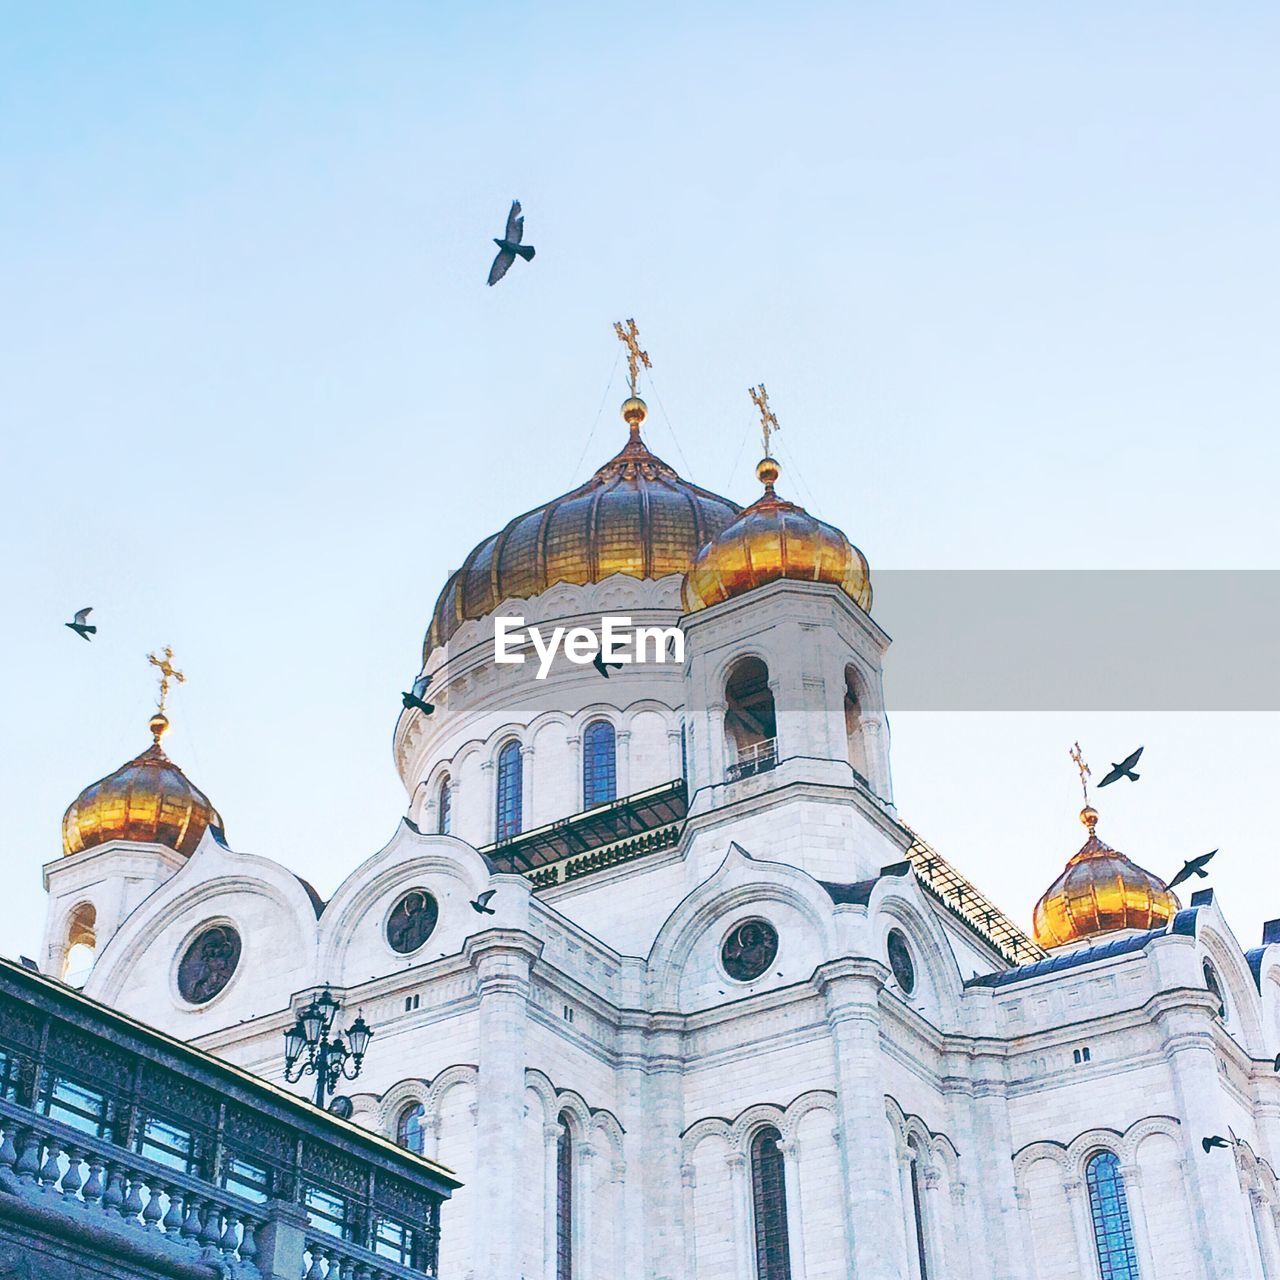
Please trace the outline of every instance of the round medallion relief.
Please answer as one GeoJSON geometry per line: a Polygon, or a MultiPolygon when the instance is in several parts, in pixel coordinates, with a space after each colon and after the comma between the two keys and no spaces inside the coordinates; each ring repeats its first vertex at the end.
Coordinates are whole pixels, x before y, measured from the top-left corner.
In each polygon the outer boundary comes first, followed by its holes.
{"type": "Polygon", "coordinates": [[[903,933],[896,929],[889,931],[887,939],[887,950],[891,971],[900,988],[905,995],[912,995],[916,982],[914,964],[908,943],[903,933]]]}
{"type": "Polygon", "coordinates": [[[386,934],[388,945],[398,953],[407,954],[417,950],[426,942],[435,928],[438,918],[438,905],[434,896],[424,889],[412,889],[401,897],[387,919],[386,934]]]}
{"type": "Polygon", "coordinates": [[[211,1000],[225,988],[237,968],[241,954],[241,939],[235,928],[228,924],[216,924],[203,929],[190,944],[180,960],[177,975],[178,989],[183,999],[190,1004],[201,1005],[211,1000]]]}
{"type": "Polygon", "coordinates": [[[753,919],[738,923],[724,940],[721,950],[722,965],[730,978],[742,982],[753,981],[763,975],[773,963],[778,953],[778,935],[773,926],[764,920],[753,919]]]}

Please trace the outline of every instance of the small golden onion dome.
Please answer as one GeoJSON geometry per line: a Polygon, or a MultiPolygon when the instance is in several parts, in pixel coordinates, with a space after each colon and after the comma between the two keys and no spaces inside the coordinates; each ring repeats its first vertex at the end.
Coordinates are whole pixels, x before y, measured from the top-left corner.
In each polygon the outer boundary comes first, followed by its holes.
{"type": "Polygon", "coordinates": [[[159,743],[170,722],[158,711],[149,722],[154,741],[145,752],[83,790],[63,815],[62,830],[64,855],[70,856],[114,840],[165,845],[188,857],[192,854],[208,826],[222,827],[222,819],[211,803],[168,758],[159,743]]]}
{"type": "Polygon", "coordinates": [[[423,657],[448,640],[464,622],[488,616],[504,599],[523,599],[538,595],[557,583],[589,584],[618,573],[645,580],[686,572],[700,548],[730,524],[741,510],[734,502],[689,483],[647,448],[639,432],[648,412],[644,401],[634,396],[624,402],[621,413],[631,432],[627,444],[583,485],[510,521],[504,529],[481,542],[448,580],[436,603],[423,657]]]}
{"type": "Polygon", "coordinates": [[[838,529],[819,520],[800,507],[777,496],[773,487],[781,471],[775,459],[766,456],[758,465],[756,474],[766,489],[763,495],[700,551],[686,575],[681,592],[686,613],[706,608],[778,579],[827,583],[841,588],[861,608],[869,612],[873,596],[867,559],[838,529]]]}
{"type": "Polygon", "coordinates": [[[1088,805],[1079,814],[1090,835],[1035,907],[1033,919],[1035,941],[1046,950],[1121,929],[1150,929],[1165,926],[1181,905],[1165,883],[1096,837],[1098,813],[1088,805]]]}

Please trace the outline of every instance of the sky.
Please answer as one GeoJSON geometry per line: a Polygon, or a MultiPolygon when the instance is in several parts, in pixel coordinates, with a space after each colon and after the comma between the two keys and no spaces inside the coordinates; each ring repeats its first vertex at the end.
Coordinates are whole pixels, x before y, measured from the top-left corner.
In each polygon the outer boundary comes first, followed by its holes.
{"type": "MultiPolygon", "coordinates": [[[[60,814],[81,788],[144,749],[155,686],[145,653],[169,643],[189,680],[173,695],[167,749],[221,810],[232,847],[279,859],[325,893],[391,836],[406,800],[391,759],[391,733],[441,585],[471,547],[514,515],[571,487],[621,446],[623,379],[611,322],[634,315],[651,358],[649,444],[690,479],[745,503],[755,495],[752,383],[765,381],[780,422],[781,490],[846,531],[877,569],[1278,569],[1276,376],[1280,10],[1250,3],[577,5],[21,3],[0,4],[0,561],[2,953],[36,952],[44,918],[40,866],[58,855],[60,814]],[[486,289],[492,245],[513,196],[523,200],[537,259],[486,289]],[[88,645],[60,625],[86,603],[101,630],[88,645]]],[[[1271,803],[1280,766],[1280,715],[1116,709],[1083,705],[1035,712],[904,712],[893,717],[893,768],[899,813],[1020,923],[1082,839],[1072,741],[1103,765],[1145,744],[1143,781],[1104,792],[1102,836],[1160,874],[1217,845],[1212,885],[1245,946],[1280,909],[1271,803]]],[[[1081,633],[1108,628],[1081,600],[1081,633]]]]}

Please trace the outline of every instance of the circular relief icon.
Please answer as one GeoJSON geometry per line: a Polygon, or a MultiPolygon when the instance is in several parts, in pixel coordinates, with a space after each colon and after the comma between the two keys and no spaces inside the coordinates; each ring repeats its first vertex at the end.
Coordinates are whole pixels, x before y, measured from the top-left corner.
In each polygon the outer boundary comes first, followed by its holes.
{"type": "Polygon", "coordinates": [[[412,889],[401,897],[387,919],[386,934],[388,945],[398,953],[407,954],[417,950],[425,943],[435,928],[438,918],[438,905],[434,896],[424,889],[412,889]]]}
{"type": "Polygon", "coordinates": [[[725,972],[736,981],[749,982],[759,978],[772,964],[778,953],[778,935],[773,926],[764,920],[754,919],[738,923],[722,943],[721,959],[725,972]]]}
{"type": "Polygon", "coordinates": [[[224,989],[236,970],[241,954],[241,939],[235,928],[228,924],[216,924],[203,929],[190,944],[179,962],[177,977],[178,988],[182,998],[190,1004],[199,1005],[209,1002],[224,989]]]}
{"type": "Polygon", "coordinates": [[[916,979],[914,964],[906,938],[901,931],[894,929],[889,932],[887,939],[887,952],[892,973],[904,995],[911,995],[915,987],[916,979]]]}

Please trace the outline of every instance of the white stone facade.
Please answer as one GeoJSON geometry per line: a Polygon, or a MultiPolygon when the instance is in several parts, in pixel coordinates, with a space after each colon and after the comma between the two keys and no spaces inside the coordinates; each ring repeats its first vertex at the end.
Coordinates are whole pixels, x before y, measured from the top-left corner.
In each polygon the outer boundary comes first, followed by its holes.
{"type": "MultiPolygon", "coordinates": [[[[492,618],[467,624],[429,662],[434,716],[404,715],[394,741],[410,809],[387,846],[354,869],[322,910],[286,868],[206,837],[189,861],[154,846],[109,845],[48,864],[47,968],[60,965],[71,911],[87,900],[98,908],[98,956],[86,993],[276,1081],[282,1077],[281,1033],[322,983],[376,1028],[353,1098],[359,1122],[393,1136],[406,1106],[422,1105],[424,1148],[465,1182],[443,1211],[443,1280],[555,1280],[563,1273],[561,1155],[568,1128],[573,1280],[755,1280],[759,1275],[752,1144],[764,1127],[780,1135],[790,1280],[1101,1280],[1090,1207],[1089,1162],[1105,1151],[1117,1156],[1141,1280],[1280,1280],[1276,1167],[1280,1151],[1280,945],[1244,954],[1210,899],[1151,936],[1108,937],[1056,970],[1010,969],[995,946],[925,885],[906,860],[912,840],[893,807],[880,672],[888,638],[836,588],[779,582],[685,619],[686,661],[599,674],[560,660],[548,679],[491,664],[492,618]],[[495,753],[510,739],[521,743],[526,830],[582,810],[582,729],[600,717],[617,731],[617,795],[633,795],[687,773],[689,813],[674,844],[580,877],[539,885],[477,851],[495,840],[495,753]],[[776,727],[772,766],[728,781],[744,748],[726,732],[727,682],[746,657],[764,663],[776,727]],[[238,969],[224,991],[200,1007],[184,1003],[175,980],[178,957],[209,922],[232,923],[244,942],[238,969]],[[777,931],[777,957],[752,981],[734,981],[721,960],[727,934],[757,918],[777,931]],[[387,916],[410,889],[426,889],[440,907],[434,931],[416,952],[401,956],[386,941],[387,916]],[[915,971],[909,992],[888,964],[890,931],[904,941],[915,971]],[[452,835],[435,834],[439,784],[450,777],[452,835]],[[1204,985],[1206,960],[1218,977],[1227,1010],[1204,985]],[[470,904],[491,888],[491,916],[470,904]]],[[[678,581],[617,578],[590,587],[561,587],[499,609],[537,623],[590,624],[606,612],[667,625],[678,617],[678,581]]]]}

